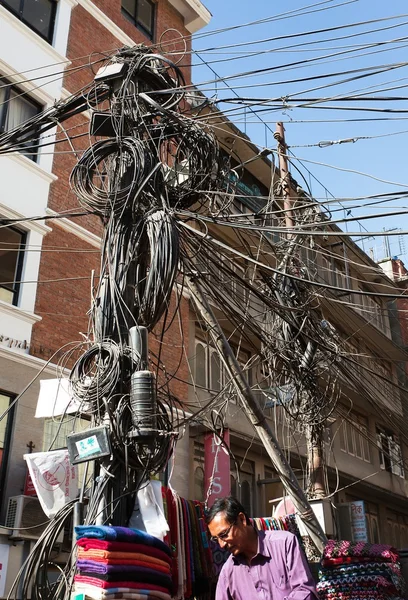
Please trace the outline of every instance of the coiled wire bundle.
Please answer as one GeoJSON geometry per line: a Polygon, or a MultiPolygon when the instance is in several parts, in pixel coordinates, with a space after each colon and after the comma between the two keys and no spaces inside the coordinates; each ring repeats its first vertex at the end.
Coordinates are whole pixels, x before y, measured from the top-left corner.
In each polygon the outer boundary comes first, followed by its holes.
{"type": "Polygon", "coordinates": [[[93,412],[100,404],[100,398],[104,397],[108,397],[114,392],[119,381],[123,375],[123,365],[122,354],[118,345],[114,342],[110,340],[91,346],[77,361],[71,371],[70,375],[70,379],[72,390],[76,398],[80,400],[85,406],[88,405],[93,412]]]}
{"type": "Polygon", "coordinates": [[[179,254],[179,235],[174,219],[169,213],[163,210],[159,210],[148,215],[143,222],[143,230],[137,241],[138,251],[145,254],[145,261],[138,261],[135,273],[135,282],[134,315],[137,323],[146,327],[149,331],[153,329],[169,306],[170,298],[178,270],[179,254]]]}
{"type": "Polygon", "coordinates": [[[162,134],[158,144],[160,155],[166,164],[165,169],[166,196],[171,207],[186,208],[196,203],[205,201],[205,193],[214,190],[220,189],[220,182],[224,180],[224,162],[215,139],[212,134],[192,122],[180,123],[168,122],[164,120],[162,126],[162,134]]]}
{"type": "MultiPolygon", "coordinates": [[[[142,198],[139,188],[143,188],[144,195],[148,195],[150,201],[155,201],[155,190],[163,177],[159,166],[152,155],[140,139],[125,137],[119,140],[112,138],[96,142],[84,153],[71,173],[70,180],[71,188],[85,208],[106,218],[112,213],[119,216],[126,210],[134,209],[135,197],[142,198]]],[[[151,208],[151,202],[146,204],[151,208]]]]}

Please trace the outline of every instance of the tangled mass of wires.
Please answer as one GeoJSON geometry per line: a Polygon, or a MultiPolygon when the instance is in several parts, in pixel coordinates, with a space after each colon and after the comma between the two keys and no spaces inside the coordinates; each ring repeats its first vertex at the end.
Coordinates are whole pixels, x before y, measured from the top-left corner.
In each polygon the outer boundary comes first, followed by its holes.
{"type": "MultiPolygon", "coordinates": [[[[102,466],[103,472],[97,488],[116,486],[118,481],[133,482],[115,491],[117,497],[134,494],[146,475],[163,470],[170,456],[177,433],[171,394],[157,390],[157,382],[148,368],[147,333],[152,331],[169,308],[172,291],[177,278],[180,253],[179,233],[174,215],[177,208],[189,208],[201,198],[202,190],[216,190],[224,172],[218,146],[211,134],[182,115],[181,108],[184,97],[182,73],[175,64],[143,47],[121,50],[96,76],[91,96],[102,100],[94,105],[90,132],[94,135],[111,134],[107,139],[95,142],[81,157],[71,174],[70,185],[84,209],[100,217],[104,226],[104,235],[99,283],[93,302],[90,348],[78,360],[71,372],[71,381],[74,394],[91,415],[94,426],[108,423],[112,454],[102,466]]],[[[112,509],[106,517],[115,522],[127,521],[129,514],[112,509]]],[[[96,516],[89,509],[86,518],[91,521],[96,516]]]]}
{"type": "MultiPolygon", "coordinates": [[[[211,392],[208,403],[193,406],[192,417],[184,416],[181,401],[173,396],[167,383],[159,383],[160,355],[153,358],[147,345],[148,336],[177,308],[185,280],[194,282],[221,312],[243,368],[257,371],[258,377],[250,384],[267,403],[271,388],[286,392],[281,406],[289,421],[298,423],[313,444],[341,396],[339,379],[350,375],[350,363],[343,359],[339,336],[323,317],[315,290],[316,270],[301,257],[306,253],[323,251],[315,237],[327,230],[327,222],[311,195],[301,192],[293,205],[294,235],[279,235],[286,217],[280,206],[282,191],[271,164],[272,184],[266,194],[258,197],[256,211],[248,211],[238,187],[245,167],[221,148],[202,114],[193,116],[181,69],[176,64],[143,46],[122,49],[104,63],[92,83],[74,95],[0,136],[0,154],[36,145],[47,130],[88,109],[92,114],[89,134],[96,140],[80,157],[70,176],[70,185],[85,213],[97,215],[104,227],[99,280],[93,292],[89,334],[70,373],[71,388],[79,406],[78,415],[90,419],[90,429],[104,429],[110,451],[95,460],[90,484],[86,467],[79,501],[89,498],[84,523],[106,522],[127,525],[135,503],[135,496],[150,475],[165,470],[183,424],[190,418],[214,430],[213,414],[218,414],[220,423],[235,401],[237,392],[228,377],[211,392]],[[242,348],[249,352],[249,361],[241,361],[242,348]]],[[[51,600],[70,590],[73,569],[69,563],[55,586],[50,586],[46,573],[49,562],[49,545],[73,513],[74,503],[67,505],[41,537],[13,589],[19,590],[19,581],[34,581],[37,597],[51,600]]],[[[221,352],[214,346],[220,364],[224,359],[221,352]]]]}
{"type": "MultiPolygon", "coordinates": [[[[106,522],[127,525],[134,509],[136,493],[151,475],[164,470],[172,453],[179,429],[178,402],[166,387],[160,386],[149,366],[148,335],[169,310],[172,292],[179,272],[180,250],[179,231],[175,216],[176,209],[188,209],[202,201],[203,191],[217,191],[225,174],[225,164],[213,134],[183,115],[184,81],[180,68],[144,47],[121,49],[97,74],[93,83],[79,93],[1,136],[1,152],[5,153],[34,144],[44,132],[87,108],[92,109],[91,136],[105,138],[95,142],[82,155],[71,174],[70,184],[85,212],[99,216],[104,230],[99,283],[93,294],[90,331],[85,349],[72,368],[70,378],[73,396],[79,404],[78,416],[90,418],[90,431],[99,433],[102,428],[109,451],[94,460],[94,473],[88,490],[88,467],[83,476],[80,503],[89,496],[84,523],[106,522]]],[[[72,514],[73,505],[69,505],[52,522],[48,537],[38,544],[14,586],[17,591],[22,581],[33,581],[39,597],[59,597],[64,581],[51,589],[44,571],[49,561],[44,559],[45,543],[72,514]]],[[[69,565],[63,575],[68,590],[71,572],[69,565]]]]}

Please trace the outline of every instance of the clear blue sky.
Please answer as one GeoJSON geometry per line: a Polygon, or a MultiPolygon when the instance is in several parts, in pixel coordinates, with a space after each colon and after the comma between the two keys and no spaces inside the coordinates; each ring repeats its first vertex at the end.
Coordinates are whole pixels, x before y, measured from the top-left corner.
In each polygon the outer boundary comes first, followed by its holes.
{"type": "MultiPolygon", "coordinates": [[[[232,0],[207,0],[205,4],[213,16],[210,24],[195,36],[193,48],[223,78],[241,73],[274,67],[274,71],[231,79],[227,82],[240,97],[275,98],[289,97],[317,98],[366,93],[371,96],[408,96],[408,65],[390,69],[387,65],[408,62],[408,2],[401,0],[382,2],[376,0],[330,0],[326,1],[298,0],[278,4],[269,0],[254,0],[247,2],[232,0]],[[333,82],[368,73],[364,72],[311,79],[317,76],[381,66],[385,72],[333,86],[333,82]],[[212,31],[284,14],[283,18],[209,35],[212,31]],[[379,22],[310,35],[312,31],[341,26],[374,19],[383,19],[379,22]],[[317,57],[327,57],[301,65],[288,65],[296,62],[309,60],[317,57]],[[288,12],[303,9],[311,13],[297,16],[288,12]],[[281,83],[306,78],[310,80],[291,83],[281,83]],[[265,39],[269,41],[241,45],[265,39]],[[385,19],[406,14],[396,19],[385,19]]],[[[348,102],[350,106],[407,110],[405,114],[313,108],[276,109],[272,112],[259,113],[267,124],[261,123],[248,109],[245,116],[230,117],[260,146],[274,146],[273,133],[277,119],[285,121],[286,139],[296,157],[345,169],[353,169],[393,183],[383,183],[374,179],[305,162],[301,170],[310,181],[306,168],[322,182],[335,197],[352,197],[383,193],[408,191],[408,167],[406,163],[406,146],[408,139],[408,102],[395,100],[391,102],[364,100],[348,102]],[[294,147],[362,136],[384,136],[388,136],[325,147],[294,147]],[[350,119],[386,118],[393,120],[356,122],[350,119]],[[329,121],[335,119],[343,122],[303,122],[308,121],[329,121]]],[[[398,227],[408,230],[408,217],[404,215],[361,222],[370,231],[398,227]]],[[[352,208],[352,216],[372,214],[402,209],[408,205],[408,199],[402,198],[374,207],[352,208]]],[[[196,85],[214,79],[214,74],[193,55],[193,75],[196,85]]],[[[222,98],[232,97],[233,93],[223,83],[202,85],[207,95],[222,98]]],[[[366,252],[373,246],[381,259],[383,239],[365,241],[366,252]]],[[[312,192],[317,197],[324,198],[327,192],[311,178],[312,192]]],[[[391,254],[400,254],[398,239],[390,237],[391,254]]],[[[404,236],[406,252],[401,258],[408,263],[408,237],[404,236]]],[[[325,106],[346,106],[345,102],[335,102],[331,99],[325,106]]],[[[359,231],[358,223],[349,223],[348,231],[359,231]]],[[[335,218],[346,216],[343,212],[335,212],[335,218]]],[[[223,104],[222,109],[234,107],[223,104]]],[[[359,202],[346,204],[353,206],[359,202]]]]}

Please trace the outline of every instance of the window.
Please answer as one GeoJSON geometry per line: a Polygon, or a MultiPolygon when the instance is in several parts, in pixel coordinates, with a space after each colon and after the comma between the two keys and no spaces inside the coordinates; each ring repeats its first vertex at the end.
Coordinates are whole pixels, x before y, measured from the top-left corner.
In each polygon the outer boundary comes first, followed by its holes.
{"type": "MultiPolygon", "coordinates": [[[[17,88],[11,85],[4,79],[0,78],[0,134],[12,130],[17,127],[22,123],[39,113],[42,109],[41,105],[31,99],[23,92],[17,88]]],[[[32,142],[27,142],[27,150],[21,149],[31,160],[36,160],[37,156],[37,151],[32,142]],[[28,153],[28,147],[32,151],[28,153]]]]}
{"type": "Polygon", "coordinates": [[[0,300],[14,305],[18,305],[21,278],[26,240],[26,234],[12,227],[0,228],[0,300]]]}
{"type": "MultiPolygon", "coordinates": [[[[90,427],[90,421],[73,415],[44,419],[43,447],[43,451],[55,450],[67,447],[67,436],[74,432],[80,432],[86,430],[90,427]]],[[[88,463],[86,462],[78,465],[78,480],[79,488],[82,484],[85,476],[89,479],[92,475],[94,463],[92,461],[88,463]]]]}
{"type": "Polygon", "coordinates": [[[50,43],[52,43],[54,30],[56,7],[57,3],[56,0],[0,0],[0,4],[6,8],[24,23],[39,35],[50,43]]]}
{"type": "MultiPolygon", "coordinates": [[[[194,378],[194,383],[197,387],[196,391],[198,392],[202,389],[215,393],[221,392],[230,382],[229,378],[218,351],[208,342],[197,340],[195,346],[195,356],[192,362],[194,366],[193,374],[194,378]]],[[[245,350],[240,350],[238,360],[246,378],[251,385],[251,372],[247,365],[249,361],[249,355],[245,350]]],[[[235,391],[231,396],[231,402],[235,402],[235,391]]],[[[235,354],[238,352],[232,347],[235,354]]]]}
{"type": "Polygon", "coordinates": [[[408,521],[407,517],[403,514],[387,510],[387,520],[386,539],[386,543],[391,545],[397,548],[408,548],[408,521]]]}
{"type": "Polygon", "coordinates": [[[368,423],[366,418],[353,412],[350,416],[348,421],[343,421],[339,429],[340,443],[341,450],[349,454],[367,462],[370,462],[370,452],[368,438],[368,423]]]}
{"type": "Polygon", "coordinates": [[[67,441],[66,439],[69,434],[86,430],[90,427],[90,422],[89,420],[73,416],[64,416],[53,418],[45,419],[44,426],[43,447],[43,451],[54,450],[67,447],[67,441]]]}
{"type": "Polygon", "coordinates": [[[224,387],[224,370],[218,352],[213,348],[203,342],[196,342],[195,367],[195,384],[199,387],[207,389],[210,391],[218,393],[224,387]]]}
{"type": "MultiPolygon", "coordinates": [[[[6,473],[8,457],[10,446],[12,431],[14,412],[14,407],[12,407],[4,418],[0,422],[0,505],[4,498],[4,493],[6,473]]],[[[14,396],[6,392],[0,392],[0,414],[3,414],[9,407],[14,398],[14,396]]]]}
{"type": "Polygon", "coordinates": [[[244,507],[249,516],[253,516],[255,492],[255,467],[253,462],[237,455],[234,452],[237,463],[231,464],[230,481],[230,494],[238,499],[244,507]],[[238,473],[236,469],[238,466],[238,473]]]}
{"type": "Polygon", "coordinates": [[[155,10],[155,4],[150,0],[122,0],[122,12],[125,17],[136,26],[143,31],[146,35],[152,39],[154,34],[155,10]]]}
{"type": "Polygon", "coordinates": [[[403,478],[404,477],[403,460],[401,447],[397,436],[391,432],[381,427],[377,427],[377,441],[379,449],[380,468],[403,478]]]}
{"type": "MultiPolygon", "coordinates": [[[[359,305],[356,309],[365,319],[379,329],[388,336],[390,337],[390,331],[386,308],[381,304],[370,296],[358,294],[360,295],[354,295],[353,302],[359,305]]],[[[363,287],[359,286],[359,292],[368,292],[371,291],[363,287]]]]}

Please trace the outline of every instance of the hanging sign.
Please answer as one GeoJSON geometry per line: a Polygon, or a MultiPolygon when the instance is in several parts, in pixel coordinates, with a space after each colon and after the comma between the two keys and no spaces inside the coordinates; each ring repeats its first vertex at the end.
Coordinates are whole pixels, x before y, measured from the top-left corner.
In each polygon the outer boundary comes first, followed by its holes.
{"type": "Polygon", "coordinates": [[[224,444],[222,444],[218,436],[214,434],[206,434],[204,448],[205,452],[204,473],[205,480],[204,491],[204,496],[207,500],[207,506],[210,508],[217,498],[221,498],[230,494],[230,456],[225,446],[229,447],[230,441],[229,429],[225,429],[223,438],[224,444]]]}
{"type": "Polygon", "coordinates": [[[358,542],[368,542],[368,534],[367,529],[365,512],[364,501],[350,501],[351,521],[351,527],[352,531],[353,541],[358,542]]]}

